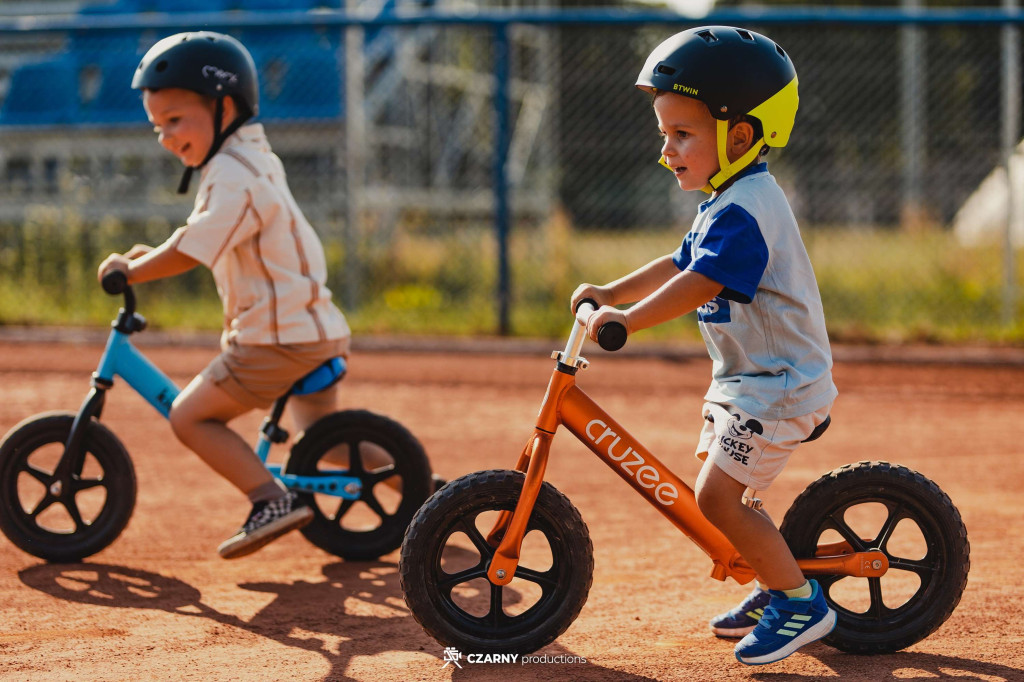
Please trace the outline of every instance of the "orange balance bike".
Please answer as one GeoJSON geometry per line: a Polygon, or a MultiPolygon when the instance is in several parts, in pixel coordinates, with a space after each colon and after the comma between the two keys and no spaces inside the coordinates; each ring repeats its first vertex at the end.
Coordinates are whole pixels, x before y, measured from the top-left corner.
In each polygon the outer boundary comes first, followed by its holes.
{"type": "MultiPolygon", "coordinates": [[[[580,355],[587,332],[577,320],[564,351],[551,354],[556,363],[532,435],[513,470],[478,471],[452,481],[431,496],[415,515],[401,545],[400,576],[406,602],[417,621],[437,642],[469,653],[530,653],[551,643],[574,622],[585,604],[592,581],[593,550],[587,526],[568,498],[543,479],[554,435],[561,424],[711,558],[713,578],[748,583],[756,573],[699,510],[692,490],[575,385],[576,374],[589,363],[580,355]]],[[[822,641],[843,651],[866,654],[892,652],[914,644],[933,632],[951,615],[965,588],[969,567],[969,542],[960,514],[947,495],[925,476],[904,466],[877,461],[842,466],[822,476],[799,495],[783,519],[781,531],[804,573],[817,578],[831,607],[838,612],[838,626],[822,641]]],[[[607,350],[618,350],[627,336],[620,324],[602,326],[598,343],[607,350]]],[[[583,317],[594,311],[592,301],[579,307],[583,317]]]]}

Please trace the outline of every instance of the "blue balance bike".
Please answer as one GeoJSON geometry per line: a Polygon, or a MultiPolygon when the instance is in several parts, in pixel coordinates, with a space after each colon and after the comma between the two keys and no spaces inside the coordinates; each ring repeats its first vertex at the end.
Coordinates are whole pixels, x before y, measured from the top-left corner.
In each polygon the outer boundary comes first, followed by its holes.
{"type": "MultiPolygon", "coordinates": [[[[136,312],[135,296],[122,273],[111,273],[101,283],[109,295],[123,294],[124,300],[91,383],[92,387],[78,413],[50,412],[30,417],[13,428],[0,443],[0,528],[13,543],[30,554],[51,562],[78,562],[110,545],[128,524],[136,499],[136,479],[131,459],[119,439],[99,421],[107,393],[118,375],[166,418],[180,389],[132,344],[131,335],[146,329],[146,320],[136,312]]],[[[288,434],[278,425],[289,396],[317,392],[340,380],[346,371],[343,358],[334,358],[299,381],[273,405],[260,430],[256,452],[272,474],[292,490],[298,491],[315,512],[314,520],[300,530],[314,545],[348,560],[373,560],[400,547],[408,522],[434,489],[430,464],[421,444],[405,427],[387,417],[363,410],[343,410],[321,418],[296,439],[283,465],[266,464],[272,444],[287,442],[288,434]]]]}

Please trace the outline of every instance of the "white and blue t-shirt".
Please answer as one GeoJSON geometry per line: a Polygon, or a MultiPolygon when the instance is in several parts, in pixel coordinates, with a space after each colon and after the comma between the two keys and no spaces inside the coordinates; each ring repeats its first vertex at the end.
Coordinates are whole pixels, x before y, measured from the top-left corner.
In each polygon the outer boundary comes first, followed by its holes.
{"type": "Polygon", "coordinates": [[[695,271],[724,286],[719,295],[698,309],[699,326],[713,363],[713,379],[705,399],[711,402],[731,404],[757,417],[776,420],[801,416],[829,405],[838,393],[831,376],[832,360],[817,283],[794,216],[783,191],[763,163],[745,170],[725,191],[701,204],[693,225],[672,259],[679,269],[695,271]]]}

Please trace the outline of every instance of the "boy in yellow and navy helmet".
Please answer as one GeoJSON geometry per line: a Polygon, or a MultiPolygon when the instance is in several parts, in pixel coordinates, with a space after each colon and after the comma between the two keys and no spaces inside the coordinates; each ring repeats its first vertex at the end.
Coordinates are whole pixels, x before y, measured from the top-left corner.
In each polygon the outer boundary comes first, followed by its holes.
{"type": "Polygon", "coordinates": [[[796,70],[786,51],[764,35],[735,27],[709,26],[684,31],[667,39],[650,54],[635,86],[653,95],[653,106],[663,140],[661,163],[674,173],[680,189],[709,192],[680,248],[605,286],[582,284],[572,295],[572,306],[589,297],[602,306],[587,321],[590,337],[606,322],[620,322],[630,334],[697,310],[700,328],[713,362],[712,381],[703,406],[704,424],[696,451],[703,464],[695,486],[698,505],[706,517],[725,534],[758,575],[758,586],[739,607],[710,621],[713,633],[721,637],[743,637],[734,648],[737,659],[751,665],[775,662],[832,632],[837,618],[816,581],[806,580],[778,529],[761,509],[755,493],[768,487],[800,443],[818,437],[827,426],[836,391],[831,374],[832,361],[817,284],[789,202],[762,160],[769,148],[787,145],[798,106],[796,70]],[[625,311],[611,306],[636,303],[625,311]]]}

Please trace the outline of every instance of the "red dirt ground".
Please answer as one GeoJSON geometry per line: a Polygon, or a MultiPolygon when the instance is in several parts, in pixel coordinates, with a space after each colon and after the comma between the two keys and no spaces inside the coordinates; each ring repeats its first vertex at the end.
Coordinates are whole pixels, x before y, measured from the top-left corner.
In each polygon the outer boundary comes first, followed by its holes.
{"type": "MultiPolygon", "coordinates": [[[[132,453],[140,489],[133,520],[118,541],[82,565],[50,565],[24,553],[0,536],[0,680],[549,680],[932,680],[937,679],[1024,680],[1024,634],[1019,617],[1024,570],[1024,503],[1020,492],[1024,463],[1019,427],[1024,426],[1024,365],[876,364],[839,361],[834,372],[841,394],[828,435],[798,451],[765,500],[777,520],[802,488],[834,466],[878,458],[908,465],[936,481],[959,507],[968,530],[973,559],[967,591],[953,616],[932,636],[901,653],[872,657],[852,656],[817,643],[776,664],[749,669],[733,660],[731,645],[708,634],[705,621],[745,596],[747,588],[708,579],[710,561],[563,430],[557,437],[547,478],[572,500],[589,526],[595,549],[594,583],[583,613],[564,635],[540,654],[586,658],[585,663],[443,666],[442,647],[424,634],[405,608],[397,577],[397,551],[373,563],[345,563],[293,534],[246,558],[231,562],[219,559],[214,548],[245,518],[247,501],[176,442],[165,421],[124,385],[111,392],[103,419],[132,453]]],[[[343,406],[381,411],[406,425],[425,445],[436,471],[449,478],[485,468],[511,468],[530,431],[552,364],[546,357],[361,352],[354,357],[343,390],[343,406]]],[[[687,482],[699,469],[691,454],[710,366],[706,360],[598,356],[578,383],[687,482]]],[[[100,352],[98,345],[0,343],[0,431],[5,432],[23,418],[44,410],[77,410],[100,352]]],[[[212,348],[147,347],[150,357],[183,385],[214,353],[212,348]]],[[[242,431],[254,435],[262,414],[240,419],[242,431]]]]}

